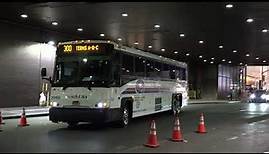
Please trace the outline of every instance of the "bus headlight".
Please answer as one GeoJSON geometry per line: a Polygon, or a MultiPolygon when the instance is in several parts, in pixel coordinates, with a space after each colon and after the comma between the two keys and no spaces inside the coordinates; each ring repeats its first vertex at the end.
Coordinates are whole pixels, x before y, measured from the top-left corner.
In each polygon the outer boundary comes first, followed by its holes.
{"type": "Polygon", "coordinates": [[[256,97],[255,94],[251,94],[250,97],[252,99],[254,99],[256,97]]]}
{"type": "Polygon", "coordinates": [[[264,94],[262,94],[261,97],[262,99],[266,99],[268,97],[264,94]]]}
{"type": "Polygon", "coordinates": [[[108,108],[109,106],[109,102],[100,102],[95,105],[99,108],[108,108]]]}
{"type": "Polygon", "coordinates": [[[52,102],[52,106],[54,107],[59,106],[59,103],[55,102],[52,102]]]}

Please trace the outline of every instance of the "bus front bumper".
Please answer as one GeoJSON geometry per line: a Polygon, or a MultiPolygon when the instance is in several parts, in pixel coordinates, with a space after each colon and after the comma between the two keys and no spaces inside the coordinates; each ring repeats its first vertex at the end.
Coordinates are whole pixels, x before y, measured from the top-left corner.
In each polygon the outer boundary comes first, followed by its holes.
{"type": "Polygon", "coordinates": [[[120,109],[118,108],[113,109],[111,108],[75,108],[53,107],[52,106],[49,110],[49,120],[56,123],[61,122],[106,122],[115,121],[119,119],[120,117],[120,109]]]}

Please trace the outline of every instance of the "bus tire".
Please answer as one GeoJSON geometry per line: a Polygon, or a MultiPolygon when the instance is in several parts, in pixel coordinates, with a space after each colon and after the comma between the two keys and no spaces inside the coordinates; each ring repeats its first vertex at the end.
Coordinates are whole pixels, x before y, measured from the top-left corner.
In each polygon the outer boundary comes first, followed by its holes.
{"type": "Polygon", "coordinates": [[[130,106],[128,105],[131,105],[127,103],[123,103],[120,110],[121,114],[120,112],[121,117],[120,115],[120,120],[118,122],[119,127],[123,128],[128,126],[129,123],[131,119],[131,113],[130,106]]]}

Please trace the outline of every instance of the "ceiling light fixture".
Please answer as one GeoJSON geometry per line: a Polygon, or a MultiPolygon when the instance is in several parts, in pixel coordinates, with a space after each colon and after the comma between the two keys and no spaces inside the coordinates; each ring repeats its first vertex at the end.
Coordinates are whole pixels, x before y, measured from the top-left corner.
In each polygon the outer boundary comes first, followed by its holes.
{"type": "Polygon", "coordinates": [[[149,44],[148,48],[152,48],[151,44],[150,46],[149,44]]]}
{"type": "Polygon", "coordinates": [[[227,60],[223,59],[221,60],[224,62],[227,60]]]}
{"type": "Polygon", "coordinates": [[[202,61],[207,62],[206,58],[205,60],[202,61]]]}
{"type": "Polygon", "coordinates": [[[182,33],[181,32],[180,37],[185,37],[185,35],[186,34],[182,33]]]}
{"type": "Polygon", "coordinates": [[[228,8],[232,8],[234,6],[232,4],[228,4],[224,7],[228,8]]]}
{"type": "Polygon", "coordinates": [[[104,33],[100,33],[100,36],[103,37],[106,35],[104,33]]]}
{"type": "Polygon", "coordinates": [[[230,60],[228,63],[232,63],[230,60]]]}
{"type": "Polygon", "coordinates": [[[55,26],[59,25],[57,24],[59,23],[55,21],[54,20],[51,24],[55,26]]]}
{"type": "Polygon", "coordinates": [[[129,15],[126,13],[122,13],[123,18],[124,17],[127,17],[129,15]]]}
{"type": "Polygon", "coordinates": [[[214,60],[216,58],[213,57],[210,59],[214,60]]]}
{"type": "Polygon", "coordinates": [[[20,16],[23,18],[28,18],[28,15],[26,14],[21,14],[20,16]]]}
{"type": "Polygon", "coordinates": [[[188,54],[187,52],[186,56],[190,56],[189,52],[188,54]]]}
{"type": "Polygon", "coordinates": [[[77,28],[77,31],[83,31],[83,29],[81,28],[77,28]]]}
{"type": "Polygon", "coordinates": [[[201,40],[200,39],[199,43],[202,44],[205,42],[201,40]]]}
{"type": "Polygon", "coordinates": [[[219,48],[223,48],[222,44],[221,46],[220,44],[219,48]]]}
{"type": "Polygon", "coordinates": [[[209,63],[213,64],[215,62],[212,61],[209,63]]]}
{"type": "Polygon", "coordinates": [[[237,53],[237,50],[233,50],[233,53],[237,53]]]}
{"type": "Polygon", "coordinates": [[[247,57],[251,56],[249,55],[251,54],[246,54],[247,57]]]}
{"type": "Polygon", "coordinates": [[[133,44],[137,45],[140,43],[136,42],[133,44]]]}
{"type": "Polygon", "coordinates": [[[263,60],[263,63],[266,63],[266,60],[263,60]]]}
{"type": "Polygon", "coordinates": [[[263,29],[262,32],[264,33],[268,32],[268,29],[263,29]]]}
{"type": "Polygon", "coordinates": [[[178,54],[178,51],[174,51],[175,54],[178,54]]]}
{"type": "Polygon", "coordinates": [[[122,41],[122,39],[120,38],[116,39],[119,41],[122,41]]]}
{"type": "Polygon", "coordinates": [[[154,28],[160,28],[160,25],[156,24],[155,23],[154,28]]]}
{"type": "Polygon", "coordinates": [[[249,23],[250,23],[254,21],[254,19],[250,18],[249,18],[245,21],[249,23]]]}
{"type": "Polygon", "coordinates": [[[203,58],[202,54],[201,56],[200,54],[199,58],[203,58]]]}
{"type": "Polygon", "coordinates": [[[163,48],[160,50],[164,52],[166,50],[163,48]]]}
{"type": "Polygon", "coordinates": [[[256,60],[259,60],[261,58],[257,57],[256,56],[256,60]]]}

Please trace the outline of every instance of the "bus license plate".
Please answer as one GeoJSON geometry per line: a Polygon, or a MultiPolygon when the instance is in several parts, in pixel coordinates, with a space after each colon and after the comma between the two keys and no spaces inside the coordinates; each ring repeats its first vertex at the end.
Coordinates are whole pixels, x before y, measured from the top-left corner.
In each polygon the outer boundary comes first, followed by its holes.
{"type": "Polygon", "coordinates": [[[79,101],[74,101],[73,100],[72,105],[80,105],[79,101]]]}

